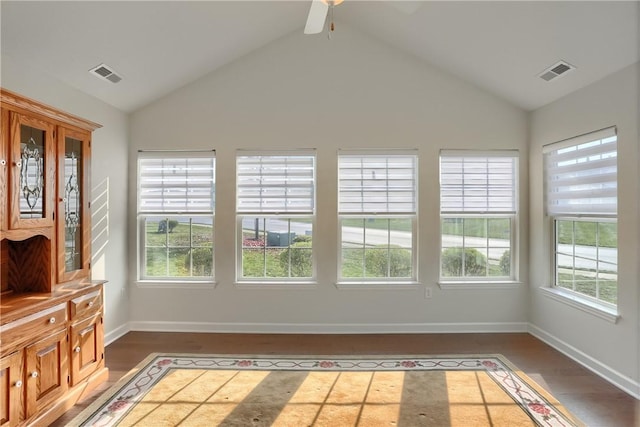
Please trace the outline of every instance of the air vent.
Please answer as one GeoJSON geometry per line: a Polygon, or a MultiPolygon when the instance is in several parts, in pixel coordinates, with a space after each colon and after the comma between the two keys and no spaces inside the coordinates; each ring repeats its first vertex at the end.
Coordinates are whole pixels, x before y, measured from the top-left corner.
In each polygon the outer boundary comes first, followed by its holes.
{"type": "Polygon", "coordinates": [[[117,83],[122,80],[122,77],[118,75],[115,71],[105,64],[101,64],[88,71],[101,79],[107,80],[113,83],[117,83]]]}
{"type": "Polygon", "coordinates": [[[546,81],[550,81],[560,77],[571,71],[575,70],[576,67],[564,61],[561,61],[548,68],[539,75],[539,77],[546,81]]]}

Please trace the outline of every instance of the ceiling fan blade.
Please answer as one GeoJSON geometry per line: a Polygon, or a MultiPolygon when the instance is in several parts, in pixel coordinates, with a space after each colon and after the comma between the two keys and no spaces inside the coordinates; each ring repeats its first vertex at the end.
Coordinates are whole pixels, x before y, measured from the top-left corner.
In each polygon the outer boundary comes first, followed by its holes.
{"type": "Polygon", "coordinates": [[[326,19],[329,7],[328,4],[321,0],[312,0],[311,6],[304,31],[304,34],[316,34],[322,32],[326,19]]]}

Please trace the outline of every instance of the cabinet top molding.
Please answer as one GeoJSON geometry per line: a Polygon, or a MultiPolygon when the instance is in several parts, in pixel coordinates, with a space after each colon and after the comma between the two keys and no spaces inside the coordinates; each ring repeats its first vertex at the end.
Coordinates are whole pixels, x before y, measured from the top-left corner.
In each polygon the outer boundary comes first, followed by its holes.
{"type": "Polygon", "coordinates": [[[8,90],[0,87],[0,102],[10,109],[26,110],[54,120],[63,124],[71,125],[85,130],[92,131],[102,127],[102,125],[62,111],[58,109],[8,90]]]}

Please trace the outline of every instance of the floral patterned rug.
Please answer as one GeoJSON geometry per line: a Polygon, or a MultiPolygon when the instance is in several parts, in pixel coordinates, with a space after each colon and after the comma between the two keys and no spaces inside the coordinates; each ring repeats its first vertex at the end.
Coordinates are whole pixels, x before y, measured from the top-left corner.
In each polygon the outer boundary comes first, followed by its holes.
{"type": "Polygon", "coordinates": [[[152,354],[74,419],[70,426],[262,426],[465,426],[583,426],[559,402],[499,355],[347,358],[327,357],[222,356],[200,355],[152,354]]]}

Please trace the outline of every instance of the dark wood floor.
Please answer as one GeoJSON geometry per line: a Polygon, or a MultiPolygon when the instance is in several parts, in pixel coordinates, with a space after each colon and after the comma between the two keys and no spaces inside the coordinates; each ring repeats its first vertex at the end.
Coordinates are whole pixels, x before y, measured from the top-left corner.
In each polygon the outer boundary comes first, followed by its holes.
{"type": "Polygon", "coordinates": [[[273,354],[285,355],[302,354],[330,355],[473,354],[501,354],[550,392],[574,414],[589,426],[600,427],[640,427],[640,402],[623,392],[534,337],[525,333],[503,334],[404,334],[364,335],[297,335],[165,333],[131,332],[106,347],[106,363],[110,370],[110,380],[88,398],[61,417],[53,426],[62,427],[104,391],[151,352],[169,352],[264,355],[273,354]]]}

